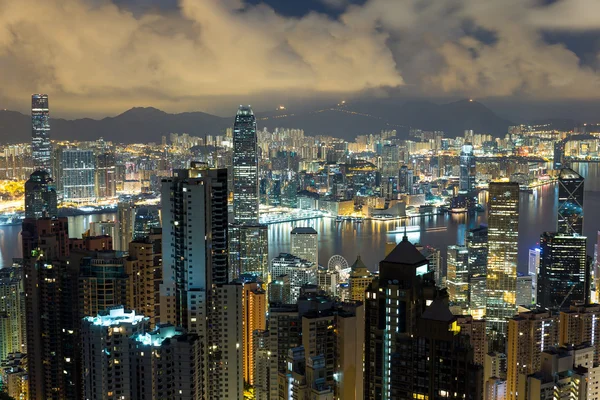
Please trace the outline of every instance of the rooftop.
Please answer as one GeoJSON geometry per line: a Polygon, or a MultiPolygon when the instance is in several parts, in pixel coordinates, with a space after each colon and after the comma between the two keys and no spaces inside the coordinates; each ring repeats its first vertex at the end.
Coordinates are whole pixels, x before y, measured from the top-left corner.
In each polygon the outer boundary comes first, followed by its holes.
{"type": "Polygon", "coordinates": [[[404,236],[403,240],[393,249],[383,261],[390,263],[394,263],[414,265],[427,262],[426,258],[421,253],[413,244],[409,242],[407,237],[404,236]]]}
{"type": "Polygon", "coordinates": [[[318,233],[314,228],[310,227],[295,227],[291,232],[291,234],[318,234],[318,233]]]}
{"type": "Polygon", "coordinates": [[[86,317],[83,319],[97,326],[103,326],[107,327],[111,326],[115,326],[123,324],[130,324],[135,325],[148,319],[142,315],[136,315],[135,311],[125,309],[121,306],[117,306],[101,312],[95,317],[86,317]]]}
{"type": "Polygon", "coordinates": [[[570,168],[566,167],[561,169],[559,175],[559,179],[563,180],[582,179],[583,179],[582,176],[570,168]]]}

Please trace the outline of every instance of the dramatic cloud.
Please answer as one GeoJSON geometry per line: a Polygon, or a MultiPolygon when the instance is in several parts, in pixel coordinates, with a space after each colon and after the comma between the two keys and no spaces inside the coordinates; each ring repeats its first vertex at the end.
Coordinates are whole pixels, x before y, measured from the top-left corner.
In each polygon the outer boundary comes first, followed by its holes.
{"type": "Polygon", "coordinates": [[[349,96],[384,88],[400,88],[416,95],[523,96],[538,99],[600,97],[600,74],[594,65],[585,64],[565,45],[545,43],[542,33],[546,31],[586,31],[600,29],[600,3],[596,0],[561,0],[545,6],[534,0],[371,0],[362,5],[340,0],[323,0],[326,4],[346,9],[338,20],[315,12],[300,18],[284,17],[265,4],[250,5],[241,0],[180,0],[179,7],[157,8],[134,13],[123,6],[128,1],[120,0],[118,6],[108,0],[0,0],[0,107],[25,106],[29,92],[46,92],[52,95],[53,108],[65,114],[78,112],[113,113],[134,105],[153,105],[173,111],[196,110],[223,111],[224,104],[236,100],[250,99],[349,96]]]}

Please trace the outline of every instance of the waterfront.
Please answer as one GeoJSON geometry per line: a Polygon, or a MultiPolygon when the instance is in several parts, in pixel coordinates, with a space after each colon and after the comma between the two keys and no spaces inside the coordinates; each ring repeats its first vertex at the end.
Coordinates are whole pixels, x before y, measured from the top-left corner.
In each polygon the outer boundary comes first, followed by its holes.
{"type": "MultiPolygon", "coordinates": [[[[402,240],[403,233],[388,234],[387,231],[396,229],[400,222],[390,221],[366,220],[361,224],[349,221],[336,222],[334,218],[318,218],[302,221],[280,223],[269,225],[269,257],[271,258],[282,252],[290,252],[290,231],[295,226],[313,226],[319,233],[319,262],[325,266],[332,255],[338,254],[344,256],[351,265],[359,253],[368,268],[376,269],[378,263],[383,257],[386,242],[402,240]]],[[[527,264],[528,250],[536,245],[542,232],[556,230],[557,194],[557,183],[533,188],[533,194],[521,192],[519,247],[519,269],[524,272],[527,264]]],[[[487,221],[485,213],[477,214],[450,214],[410,218],[409,225],[420,225],[421,231],[409,232],[408,236],[411,241],[440,248],[444,257],[446,246],[454,244],[462,244],[467,230],[487,221]]],[[[584,230],[588,238],[588,254],[593,255],[593,249],[597,239],[597,232],[600,228],[600,164],[595,163],[574,164],[574,169],[578,171],[586,178],[584,208],[584,230]]],[[[0,267],[10,265],[13,257],[21,257],[20,226],[2,226],[0,230],[0,267]]],[[[89,226],[89,222],[115,218],[113,213],[69,217],[69,229],[71,237],[79,237],[89,226]]]]}

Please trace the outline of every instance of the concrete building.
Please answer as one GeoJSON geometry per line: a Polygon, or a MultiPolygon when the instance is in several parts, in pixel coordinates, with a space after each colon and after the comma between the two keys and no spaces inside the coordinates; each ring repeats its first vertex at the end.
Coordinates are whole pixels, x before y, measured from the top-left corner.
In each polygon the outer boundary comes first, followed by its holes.
{"type": "Polygon", "coordinates": [[[9,267],[0,269],[0,362],[8,358],[9,354],[14,353],[26,353],[27,349],[26,344],[26,313],[23,269],[20,267],[9,267]]]}
{"type": "Polygon", "coordinates": [[[255,347],[255,331],[264,331],[266,327],[267,302],[266,293],[261,283],[251,281],[243,283],[242,314],[243,312],[243,364],[244,382],[252,386],[254,385],[254,378],[255,358],[257,350],[255,347]]]}
{"type": "Polygon", "coordinates": [[[273,258],[271,262],[270,272],[271,276],[278,277],[284,275],[288,276],[290,283],[290,303],[295,303],[299,297],[301,287],[307,284],[317,284],[317,265],[291,254],[286,253],[282,253],[277,257],[273,258]]]}
{"type": "Polygon", "coordinates": [[[594,349],[594,364],[600,364],[600,305],[595,304],[580,306],[571,306],[569,311],[561,311],[559,319],[559,344],[564,347],[581,345],[587,343],[591,344],[594,349]]]}
{"type": "Polygon", "coordinates": [[[351,270],[349,280],[349,286],[350,300],[364,302],[366,290],[373,280],[373,274],[369,271],[359,255],[354,263],[350,268],[351,270]]]}
{"type": "Polygon", "coordinates": [[[308,227],[295,227],[291,232],[291,253],[301,258],[318,265],[318,233],[314,228],[308,227]]]}

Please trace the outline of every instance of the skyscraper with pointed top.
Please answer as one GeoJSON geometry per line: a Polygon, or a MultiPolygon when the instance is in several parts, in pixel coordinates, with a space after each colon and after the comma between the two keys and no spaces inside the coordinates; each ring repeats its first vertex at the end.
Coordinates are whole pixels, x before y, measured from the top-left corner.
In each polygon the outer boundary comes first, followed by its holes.
{"type": "Polygon", "coordinates": [[[47,94],[32,94],[32,101],[31,115],[32,121],[32,156],[35,170],[45,170],[52,176],[51,165],[52,167],[51,156],[52,152],[51,147],[48,96],[47,94]]]}

